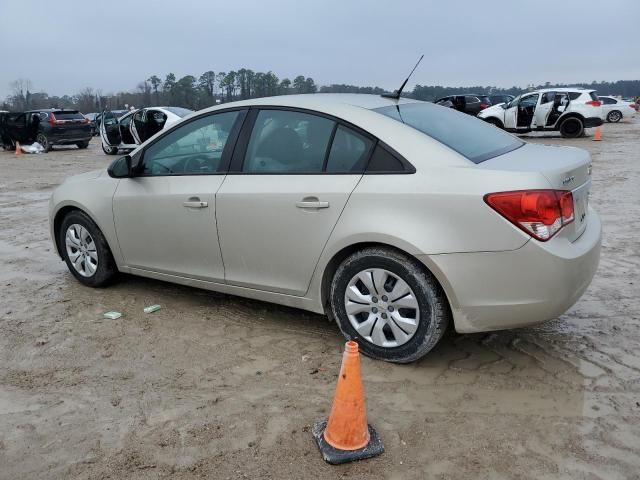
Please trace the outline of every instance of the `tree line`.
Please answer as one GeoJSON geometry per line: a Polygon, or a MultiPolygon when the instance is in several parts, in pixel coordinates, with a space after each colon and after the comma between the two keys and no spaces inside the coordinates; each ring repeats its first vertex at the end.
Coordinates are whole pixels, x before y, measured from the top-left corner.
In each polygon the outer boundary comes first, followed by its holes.
{"type": "MultiPolygon", "coordinates": [[[[166,105],[177,106],[196,110],[231,101],[270,96],[304,93],[356,93],[381,94],[388,91],[380,87],[333,84],[318,87],[313,78],[300,75],[291,80],[287,78],[280,79],[272,71],[258,72],[243,68],[236,71],[222,72],[206,71],[198,77],[188,75],[178,78],[171,72],[162,78],[155,74],[138,83],[135,90],[107,94],[89,87],[74,95],[52,96],[43,91],[35,92],[32,83],[26,79],[17,79],[10,84],[11,93],[0,105],[0,110],[16,111],[41,108],[75,108],[85,113],[98,112],[104,109],[122,109],[128,106],[140,107],[166,105]]],[[[430,101],[449,95],[466,93],[518,95],[535,89],[570,86],[595,89],[598,93],[631,97],[640,95],[640,80],[622,80],[614,82],[593,82],[567,85],[547,83],[535,86],[503,88],[486,86],[457,87],[417,85],[410,91],[404,92],[404,96],[421,100],[430,101]]]]}

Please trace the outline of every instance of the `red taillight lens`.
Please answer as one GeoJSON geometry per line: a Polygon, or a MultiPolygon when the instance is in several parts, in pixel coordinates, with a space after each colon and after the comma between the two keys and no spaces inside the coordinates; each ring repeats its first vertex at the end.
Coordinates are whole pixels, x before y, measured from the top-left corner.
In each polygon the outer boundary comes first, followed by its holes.
{"type": "Polygon", "coordinates": [[[486,103],[481,103],[480,106],[481,109],[485,109],[489,107],[491,105],[486,103]]]}
{"type": "Polygon", "coordinates": [[[574,212],[573,197],[571,191],[557,190],[523,190],[517,191],[492,193],[485,195],[484,199],[487,204],[508,220],[535,238],[541,241],[546,241],[553,237],[562,227],[572,222],[574,218],[574,212]]]}
{"type": "Polygon", "coordinates": [[[584,103],[588,104],[586,105],[590,105],[596,107],[597,107],[601,106],[602,102],[599,100],[591,100],[584,103]]]}
{"type": "Polygon", "coordinates": [[[52,124],[50,125],[55,125],[57,121],[55,116],[53,113],[49,113],[48,118],[48,123],[52,124]]]}

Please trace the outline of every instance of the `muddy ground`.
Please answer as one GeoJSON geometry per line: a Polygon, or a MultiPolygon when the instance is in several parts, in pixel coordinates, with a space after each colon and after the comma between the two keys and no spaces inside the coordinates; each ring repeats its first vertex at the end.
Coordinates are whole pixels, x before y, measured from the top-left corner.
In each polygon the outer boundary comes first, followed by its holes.
{"type": "Polygon", "coordinates": [[[17,157],[0,151],[0,479],[250,478],[453,479],[623,479],[640,478],[640,121],[604,125],[602,143],[588,137],[569,142],[554,135],[530,135],[527,140],[556,145],[575,145],[592,151],[594,167],[591,203],[601,214],[604,227],[602,258],[596,278],[582,299],[563,317],[534,328],[483,334],[448,336],[432,354],[416,364],[402,366],[362,359],[369,416],[387,447],[384,456],[356,464],[329,467],[321,458],[309,432],[310,424],[328,413],[341,357],[342,338],[337,328],[320,315],[135,277],[124,277],[109,289],[93,290],[78,284],[52,250],[47,221],[47,202],[52,189],[66,176],[106,166],[112,158],[103,154],[95,138],[87,151],[63,147],[48,154],[17,157]],[[124,312],[119,320],[102,320],[102,313],[111,309],[124,312]],[[163,309],[147,316],[141,309],[150,304],[161,303],[163,309]]]}

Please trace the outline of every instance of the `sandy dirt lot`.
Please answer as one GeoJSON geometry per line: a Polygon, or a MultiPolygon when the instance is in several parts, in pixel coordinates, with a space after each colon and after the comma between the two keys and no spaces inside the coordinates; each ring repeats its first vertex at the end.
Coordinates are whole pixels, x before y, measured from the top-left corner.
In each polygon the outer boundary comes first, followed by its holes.
{"type": "Polygon", "coordinates": [[[309,432],[310,424],[329,413],[343,340],[336,326],[321,316],[259,302],[128,276],[109,288],[96,291],[79,285],[53,251],[46,212],[50,193],[66,176],[106,166],[112,158],[103,154],[95,138],[87,151],[69,147],[48,154],[17,157],[0,150],[0,479],[145,479],[166,478],[265,479],[332,478],[369,479],[640,479],[640,121],[604,125],[602,143],[588,137],[569,142],[554,135],[530,135],[528,141],[585,148],[592,152],[594,168],[591,203],[603,217],[604,235],[601,265],[588,292],[566,315],[538,327],[485,334],[449,335],[433,353],[418,363],[402,366],[362,359],[369,417],[386,443],[385,455],[365,462],[335,467],[324,464],[309,432]],[[124,312],[119,320],[102,320],[102,313],[111,309],[124,312]],[[155,302],[163,309],[147,316],[141,309],[155,302]]]}

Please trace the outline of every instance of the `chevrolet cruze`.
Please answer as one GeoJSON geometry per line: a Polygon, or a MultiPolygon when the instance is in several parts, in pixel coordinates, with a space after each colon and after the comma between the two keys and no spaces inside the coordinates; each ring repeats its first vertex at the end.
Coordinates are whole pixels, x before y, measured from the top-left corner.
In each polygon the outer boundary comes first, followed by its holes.
{"type": "Polygon", "coordinates": [[[101,288],[124,272],[324,313],[334,320],[347,338],[357,340],[363,353],[392,362],[411,362],[423,356],[437,344],[450,324],[459,332],[478,332],[523,326],[555,318],[576,302],[590,283],[599,261],[601,234],[600,218],[588,205],[591,169],[590,154],[577,148],[531,145],[476,118],[431,103],[366,95],[317,94],[256,99],[227,104],[196,112],[150,138],[132,153],[114,161],[109,168],[68,178],[53,194],[50,205],[51,232],[58,253],[81,284],[101,288]]]}

